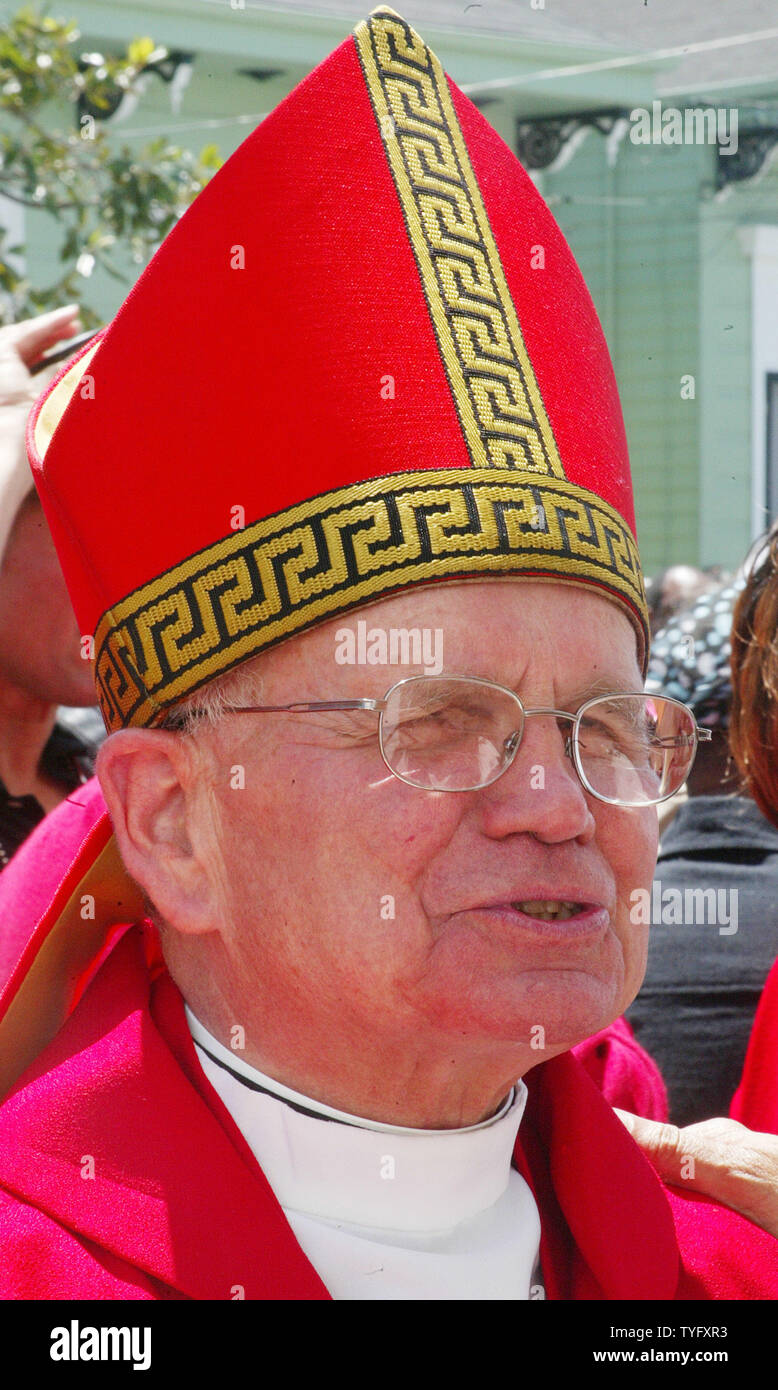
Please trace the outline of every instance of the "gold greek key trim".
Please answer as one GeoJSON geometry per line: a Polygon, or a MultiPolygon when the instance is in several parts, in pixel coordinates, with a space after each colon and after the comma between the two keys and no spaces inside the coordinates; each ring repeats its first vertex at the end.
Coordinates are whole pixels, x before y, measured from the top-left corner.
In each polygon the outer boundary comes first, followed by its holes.
{"type": "Polygon", "coordinates": [[[97,691],[108,728],[159,723],[166,707],[242,661],[316,623],[409,586],[495,575],[531,575],[592,582],[621,603],[646,640],[647,616],[637,548],[631,532],[619,514],[596,495],[569,482],[528,471],[467,468],[404,472],[333,490],[254,523],[195,554],[118,602],[101,617],[95,634],[97,691]]]}
{"type": "Polygon", "coordinates": [[[395,183],[439,347],[473,466],[513,468],[564,477],[561,461],[522,334],[484,204],[452,102],[447,80],[439,61],[409,25],[391,10],[381,9],[356,26],[355,39],[366,82],[395,183]]]}

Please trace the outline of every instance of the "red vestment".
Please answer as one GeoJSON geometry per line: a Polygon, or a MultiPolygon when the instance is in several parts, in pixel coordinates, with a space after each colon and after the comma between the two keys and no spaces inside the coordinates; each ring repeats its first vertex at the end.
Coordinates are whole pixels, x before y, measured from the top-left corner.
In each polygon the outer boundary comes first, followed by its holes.
{"type": "Polygon", "coordinates": [[[742,1078],[733,1100],[730,1112],[731,1117],[757,1131],[778,1134],[778,960],[770,971],[759,1004],[747,1051],[742,1078]]]}
{"type": "MultiPolygon", "coordinates": [[[[53,855],[52,827],[22,848],[0,898],[0,909],[14,901],[17,930],[27,875],[33,911],[51,899],[0,1001],[0,1039],[17,1036],[29,1053],[33,1035],[50,1039],[34,1055],[0,1107],[0,1298],[233,1299],[327,1299],[327,1290],[300,1247],[249,1147],[199,1067],[179,992],[166,971],[152,927],[114,925],[97,952],[91,934],[98,926],[77,913],[88,880],[99,900],[111,875],[103,866],[112,839],[97,787],[81,791],[78,803],[54,813],[72,820],[76,837],[66,855],[61,832],[53,855]],[[83,927],[86,940],[71,962],[64,945],[72,945],[83,927]]],[[[705,1199],[664,1186],[575,1056],[569,1052],[535,1067],[525,1078],[529,1096],[513,1159],[535,1193],[541,1217],[541,1262],[550,1299],[758,1299],[778,1297],[778,1241],[735,1213],[705,1199]]],[[[116,880],[113,901],[128,901],[132,886],[116,880]]]]}

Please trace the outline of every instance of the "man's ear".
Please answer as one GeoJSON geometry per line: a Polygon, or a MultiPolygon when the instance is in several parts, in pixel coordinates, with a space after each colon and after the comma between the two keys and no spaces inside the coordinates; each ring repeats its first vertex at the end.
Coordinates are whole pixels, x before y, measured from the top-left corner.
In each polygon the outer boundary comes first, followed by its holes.
{"type": "Polygon", "coordinates": [[[176,929],[190,934],[212,931],[216,925],[216,906],[203,845],[207,827],[199,823],[198,812],[203,800],[198,794],[197,777],[203,773],[194,743],[176,733],[132,728],[109,736],[98,752],[96,769],[125,867],[145,891],[166,922],[176,929]]]}

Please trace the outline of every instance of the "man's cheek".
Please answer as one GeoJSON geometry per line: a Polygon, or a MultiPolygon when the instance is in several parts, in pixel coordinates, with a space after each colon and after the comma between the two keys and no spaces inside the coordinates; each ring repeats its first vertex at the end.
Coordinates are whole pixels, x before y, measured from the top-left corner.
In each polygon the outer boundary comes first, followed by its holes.
{"type": "Polygon", "coordinates": [[[616,875],[621,891],[628,884],[630,889],[647,886],[653,878],[658,848],[658,833],[656,816],[651,807],[633,814],[614,808],[618,818],[609,823],[607,836],[601,841],[603,850],[616,875]]]}
{"type": "MultiPolygon", "coordinates": [[[[455,831],[458,819],[455,806],[441,807],[439,798],[437,804],[430,805],[421,792],[409,801],[402,793],[405,789],[398,783],[400,797],[391,797],[392,805],[371,805],[368,797],[356,829],[360,857],[379,882],[388,877],[409,886],[418,885],[440,855],[444,853],[455,831]]],[[[454,796],[445,799],[454,803],[454,796]]]]}

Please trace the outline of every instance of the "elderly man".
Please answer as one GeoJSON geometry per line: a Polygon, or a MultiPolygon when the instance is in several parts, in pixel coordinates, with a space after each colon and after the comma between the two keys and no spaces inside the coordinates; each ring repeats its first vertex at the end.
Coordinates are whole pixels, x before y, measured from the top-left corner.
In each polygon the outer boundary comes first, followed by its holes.
{"type": "Polygon", "coordinates": [[[30,862],[30,940],[2,1000],[2,1286],[6,1297],[448,1299],[767,1297],[778,1290],[778,1243],[743,1217],[662,1183],[569,1049],[616,1018],[636,994],[645,967],[646,927],[630,920],[634,891],[652,882],[658,801],[679,789],[694,756],[697,729],[685,706],[641,695],[647,628],[622,424],[610,363],[594,310],[558,227],[514,158],[397,14],[380,9],[287,99],[233,157],[171,234],[107,334],[64,372],[31,421],[30,456],[83,632],[95,634],[95,679],[109,730],[97,767],[110,818],[92,788],[73,806],[66,871],[30,862]]]}

